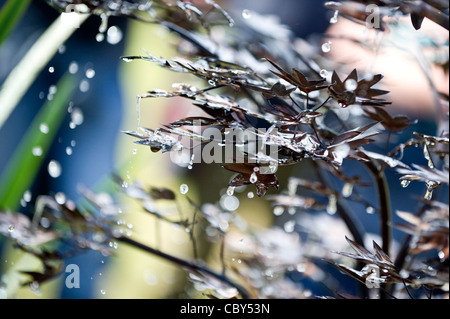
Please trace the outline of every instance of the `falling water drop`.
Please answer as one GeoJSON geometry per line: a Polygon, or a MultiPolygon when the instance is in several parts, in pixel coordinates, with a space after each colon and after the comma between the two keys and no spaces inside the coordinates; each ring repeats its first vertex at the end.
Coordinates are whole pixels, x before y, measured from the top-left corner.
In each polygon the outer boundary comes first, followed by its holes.
{"type": "Polygon", "coordinates": [[[242,17],[245,19],[250,19],[252,15],[251,11],[247,9],[244,9],[242,12],[242,17]]]}
{"type": "Polygon", "coordinates": [[[330,195],[329,198],[329,202],[326,208],[327,213],[331,215],[334,215],[337,211],[337,199],[335,195],[330,195]]]}
{"type": "Polygon", "coordinates": [[[82,110],[78,108],[73,108],[71,115],[71,121],[77,126],[82,124],[84,120],[84,116],[82,110]]]}
{"type": "Polygon", "coordinates": [[[118,44],[122,39],[123,38],[123,34],[121,30],[117,26],[113,26],[109,28],[107,32],[107,42],[112,45],[118,44]]]}
{"type": "Polygon", "coordinates": [[[92,79],[95,75],[95,70],[90,68],[86,70],[85,74],[88,79],[92,79]]]}
{"type": "Polygon", "coordinates": [[[234,195],[235,187],[233,186],[229,186],[226,192],[228,196],[232,196],[234,195]]]}
{"type": "Polygon", "coordinates": [[[275,208],[274,206],[273,212],[275,216],[281,216],[284,212],[284,208],[281,206],[276,206],[275,208]]]}
{"type": "Polygon", "coordinates": [[[51,160],[48,165],[48,172],[51,177],[56,178],[60,176],[62,172],[62,170],[61,166],[59,162],[55,160],[51,160]]]}
{"type": "Polygon", "coordinates": [[[258,179],[257,176],[255,172],[253,172],[250,177],[250,181],[253,185],[254,184],[256,183],[258,179]]]}
{"type": "Polygon", "coordinates": [[[76,74],[78,72],[79,68],[78,64],[77,63],[73,61],[74,62],[71,62],[68,69],[70,74],[76,74]]]}
{"type": "Polygon", "coordinates": [[[59,192],[55,194],[55,199],[58,204],[63,205],[66,201],[66,195],[64,193],[60,192],[59,192]]]}
{"type": "Polygon", "coordinates": [[[183,194],[183,195],[188,193],[189,189],[189,188],[187,184],[182,184],[180,187],[180,193],[183,194]]]}

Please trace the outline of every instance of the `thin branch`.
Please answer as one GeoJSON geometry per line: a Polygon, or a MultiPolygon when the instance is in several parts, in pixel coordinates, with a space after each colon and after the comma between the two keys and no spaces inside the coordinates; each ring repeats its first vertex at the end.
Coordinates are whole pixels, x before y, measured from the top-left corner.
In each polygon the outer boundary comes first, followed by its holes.
{"type": "Polygon", "coordinates": [[[237,289],[243,298],[248,299],[252,297],[245,288],[238,284],[234,282],[222,274],[219,274],[212,270],[208,268],[186,260],[170,255],[143,244],[128,237],[122,237],[124,236],[116,238],[120,242],[122,242],[146,252],[159,257],[183,267],[194,271],[198,271],[206,274],[211,276],[220,281],[237,289]]]}

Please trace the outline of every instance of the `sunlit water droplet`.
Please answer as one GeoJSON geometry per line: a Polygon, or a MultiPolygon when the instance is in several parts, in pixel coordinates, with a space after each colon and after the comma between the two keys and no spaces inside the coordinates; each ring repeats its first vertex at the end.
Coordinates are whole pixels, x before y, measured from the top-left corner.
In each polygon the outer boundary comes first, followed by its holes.
{"type": "Polygon", "coordinates": [[[358,85],[356,80],[352,79],[348,79],[345,83],[345,87],[347,91],[353,91],[357,88],[357,84],[358,85]]]}
{"type": "Polygon", "coordinates": [[[66,154],[70,156],[71,154],[72,156],[73,151],[71,147],[69,146],[67,146],[65,152],[66,150],[66,154]]]}
{"type": "Polygon", "coordinates": [[[320,76],[323,78],[326,78],[328,75],[328,71],[324,69],[323,68],[320,72],[320,76]]]}
{"type": "Polygon", "coordinates": [[[95,70],[90,68],[86,70],[85,75],[88,79],[92,79],[95,75],[95,70]]]}
{"type": "Polygon", "coordinates": [[[335,195],[330,195],[328,204],[326,208],[327,213],[331,215],[334,215],[337,211],[337,199],[335,195]]]}
{"type": "Polygon", "coordinates": [[[48,172],[51,177],[56,178],[60,176],[62,172],[62,170],[61,166],[59,162],[55,160],[51,160],[48,165],[48,172]]]}
{"type": "Polygon", "coordinates": [[[69,73],[74,74],[76,74],[78,72],[79,68],[78,64],[75,62],[71,62],[68,69],[69,73]]]}
{"type": "Polygon", "coordinates": [[[426,193],[425,193],[424,197],[426,200],[430,200],[432,199],[433,191],[434,190],[427,189],[426,193]]]}
{"type": "Polygon", "coordinates": [[[276,216],[281,216],[284,212],[284,208],[280,206],[276,206],[275,208],[274,206],[273,213],[276,216]]]}
{"type": "Polygon", "coordinates": [[[408,180],[402,180],[401,182],[401,186],[404,188],[408,187],[410,185],[410,181],[408,180]]]}
{"type": "Polygon", "coordinates": [[[325,43],[323,43],[321,47],[322,51],[325,53],[327,53],[331,51],[331,41],[325,43]]]}
{"type": "Polygon", "coordinates": [[[58,204],[63,205],[66,201],[66,195],[64,193],[60,192],[59,192],[55,194],[55,199],[58,204]]]}
{"type": "Polygon", "coordinates": [[[106,293],[106,291],[102,289],[101,291],[100,289],[100,293],[103,295],[107,294],[106,293]]]}
{"type": "Polygon", "coordinates": [[[105,37],[104,33],[97,33],[96,37],[96,41],[98,42],[102,42],[103,41],[105,37]]]}
{"type": "Polygon", "coordinates": [[[440,260],[444,260],[445,259],[445,255],[446,255],[444,251],[439,251],[438,255],[440,259],[440,260]]]}
{"type": "Polygon", "coordinates": [[[346,198],[350,197],[352,195],[354,186],[352,183],[345,183],[343,188],[342,191],[342,195],[346,198]]]}
{"type": "Polygon", "coordinates": [[[80,91],[84,93],[88,91],[89,91],[90,87],[89,81],[85,79],[84,79],[80,81],[79,87],[80,91]]]}
{"type": "Polygon", "coordinates": [[[63,43],[58,49],[58,53],[61,54],[65,53],[66,49],[66,47],[63,43]]]}
{"type": "Polygon", "coordinates": [[[242,12],[242,17],[245,19],[250,19],[252,15],[251,11],[247,9],[244,9],[242,12]]]}
{"type": "Polygon", "coordinates": [[[366,209],[366,213],[369,214],[374,214],[375,212],[375,211],[374,207],[370,206],[367,206],[366,209]]]}
{"type": "Polygon", "coordinates": [[[11,225],[8,226],[8,230],[9,232],[13,232],[15,230],[15,226],[11,224],[11,225]]]}
{"type": "Polygon", "coordinates": [[[107,34],[107,42],[112,45],[118,44],[122,39],[123,38],[123,34],[121,30],[121,29],[116,26],[112,26],[108,29],[107,34]]]}
{"type": "Polygon", "coordinates": [[[254,198],[254,193],[252,192],[248,192],[247,197],[250,199],[254,198]]]}
{"type": "Polygon", "coordinates": [[[334,13],[333,17],[330,20],[330,24],[334,24],[338,22],[339,11],[337,9],[334,13]]]}
{"type": "Polygon", "coordinates": [[[42,148],[38,146],[37,147],[33,147],[32,150],[32,154],[35,156],[42,156],[43,152],[42,148]]]}
{"type": "Polygon", "coordinates": [[[48,72],[50,73],[54,73],[55,70],[53,66],[51,66],[48,68],[48,72]]]}
{"type": "Polygon", "coordinates": [[[72,123],[73,123],[78,126],[82,124],[84,120],[84,116],[82,111],[81,110],[81,109],[74,107],[71,114],[71,119],[72,123]]]}
{"type": "Polygon", "coordinates": [[[291,221],[286,222],[283,227],[286,232],[289,233],[293,232],[295,229],[296,222],[295,220],[291,220],[291,221]]]}
{"type": "Polygon", "coordinates": [[[220,204],[223,209],[229,211],[235,211],[240,206],[240,202],[238,198],[235,196],[230,196],[226,195],[228,196],[222,196],[220,200],[220,204]]]}
{"type": "Polygon", "coordinates": [[[180,187],[180,193],[183,194],[183,195],[188,193],[189,189],[189,188],[187,184],[182,184],[180,187]]]}
{"type": "Polygon", "coordinates": [[[253,172],[250,177],[250,181],[253,185],[254,184],[256,183],[258,179],[257,176],[255,172],[253,172]]]}
{"type": "Polygon", "coordinates": [[[26,190],[23,195],[23,198],[26,202],[30,202],[32,198],[32,194],[30,190],[26,190]]]}
{"type": "Polygon", "coordinates": [[[211,86],[215,86],[216,84],[217,83],[213,80],[208,80],[208,82],[211,86]]]}
{"type": "Polygon", "coordinates": [[[48,134],[49,130],[49,128],[47,124],[43,123],[41,123],[40,126],[40,131],[44,134],[48,134]]]}
{"type": "Polygon", "coordinates": [[[229,186],[226,192],[228,196],[233,196],[235,189],[235,187],[233,186],[229,186]]]}

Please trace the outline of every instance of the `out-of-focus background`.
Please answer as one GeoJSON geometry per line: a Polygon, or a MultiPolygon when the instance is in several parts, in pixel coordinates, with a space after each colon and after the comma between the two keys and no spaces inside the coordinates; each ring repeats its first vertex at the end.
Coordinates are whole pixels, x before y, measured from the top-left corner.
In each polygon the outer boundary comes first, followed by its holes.
{"type": "MultiPolygon", "coordinates": [[[[67,71],[77,79],[77,87],[66,108],[64,120],[43,160],[37,176],[29,188],[18,210],[27,213],[38,195],[61,193],[76,201],[80,199],[79,186],[101,190],[110,187],[108,180],[112,173],[119,174],[128,184],[138,179],[141,184],[178,190],[181,183],[188,183],[190,197],[201,203],[218,201],[225,190],[230,176],[229,172],[197,163],[191,170],[173,164],[167,154],[153,153],[146,147],[134,144],[132,139],[120,130],[135,130],[137,126],[153,128],[188,115],[193,111],[190,104],[178,99],[144,99],[137,105],[136,96],[154,88],[170,89],[173,82],[186,82],[195,84],[197,80],[185,75],[175,74],[144,61],[124,62],[119,57],[126,55],[144,55],[142,48],[156,56],[172,57],[178,55],[174,48],[177,38],[161,26],[147,24],[119,17],[110,17],[104,39],[98,37],[101,18],[92,15],[62,46],[41,72],[0,129],[0,176],[4,174],[10,163],[14,151],[44,103],[55,94],[54,87],[67,71]],[[49,174],[51,163],[60,163],[60,174],[49,174]]],[[[63,277],[46,284],[36,293],[26,287],[18,290],[17,297],[44,298],[158,298],[186,296],[184,271],[173,265],[130,248],[118,245],[117,256],[104,256],[96,251],[71,258],[66,262],[79,265],[81,272],[81,289],[67,289],[63,277]]],[[[278,16],[283,23],[290,26],[296,35],[320,44],[326,32],[345,32],[362,34],[360,30],[349,22],[343,20],[329,29],[332,13],[323,6],[325,1],[309,0],[244,0],[217,1],[238,20],[244,9],[278,16]]],[[[13,33],[0,47],[0,85],[4,81],[34,43],[60,15],[44,1],[32,1],[13,33]]],[[[189,237],[182,231],[139,212],[136,203],[125,202],[124,217],[132,232],[146,243],[178,256],[191,257],[189,237]]],[[[335,41],[331,54],[352,67],[372,68],[374,72],[386,74],[386,82],[399,82],[389,75],[413,71],[408,63],[397,64],[398,59],[389,53],[377,58],[371,54],[335,41]],[[356,56],[362,56],[361,61],[352,60],[356,56]]],[[[425,133],[434,134],[432,99],[426,86],[426,79],[422,79],[422,84],[416,82],[413,92],[392,92],[398,100],[405,103],[395,103],[398,112],[412,112],[425,120],[425,133]]],[[[258,198],[250,199],[245,194],[241,196],[238,212],[253,227],[266,227],[277,222],[267,201],[258,198]]],[[[27,261],[3,245],[1,261],[1,274],[8,274],[9,269],[28,266],[27,261]]],[[[285,188],[286,176],[298,174],[301,168],[290,168],[280,173],[281,187],[285,188]]],[[[202,244],[206,260],[217,252],[208,252],[208,244],[202,244]]],[[[369,229],[377,233],[377,227],[372,227],[368,221],[369,229]]],[[[434,70],[436,77],[446,76],[434,70]]],[[[405,78],[417,78],[413,73],[405,78]]],[[[448,93],[448,88],[439,88],[448,93]]],[[[6,1],[0,1],[2,8],[6,1]]]]}

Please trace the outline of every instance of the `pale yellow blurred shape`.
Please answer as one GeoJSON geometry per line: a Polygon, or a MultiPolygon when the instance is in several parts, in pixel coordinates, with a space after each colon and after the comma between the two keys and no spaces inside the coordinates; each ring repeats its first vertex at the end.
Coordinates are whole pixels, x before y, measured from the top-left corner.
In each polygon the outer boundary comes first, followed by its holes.
{"type": "MultiPolygon", "coordinates": [[[[178,267],[160,258],[119,243],[116,256],[111,259],[108,269],[97,284],[97,298],[150,298],[155,299],[164,298],[180,290],[180,280],[184,281],[185,273],[178,267]]],[[[170,104],[177,100],[177,105],[170,107],[178,111],[181,117],[190,110],[178,99],[141,99],[138,118],[136,96],[155,88],[170,90],[172,83],[190,80],[186,75],[175,73],[146,61],[135,60],[129,63],[123,62],[121,77],[124,90],[124,120],[121,126],[122,130],[135,130],[139,126],[155,129],[167,122],[170,104]]],[[[134,139],[124,134],[120,139],[117,151],[117,160],[120,164],[122,177],[130,183],[135,179],[145,186],[165,187],[174,190],[180,199],[179,185],[188,181],[179,181],[170,162],[170,154],[154,153],[147,147],[133,143],[134,139]],[[129,179],[124,178],[128,173],[129,179]]],[[[136,200],[124,200],[124,216],[126,222],[132,224],[132,237],[147,245],[178,257],[191,259],[193,249],[187,233],[183,230],[176,230],[173,225],[158,220],[144,211],[136,200]]],[[[172,58],[177,55],[173,45],[177,39],[161,27],[131,21],[126,36],[126,50],[124,55],[146,55],[142,48],[158,57],[172,58]]],[[[192,210],[183,205],[183,200],[179,199],[186,218],[192,210]]],[[[190,187],[189,196],[195,200],[195,191],[190,187]]],[[[179,219],[179,214],[168,216],[175,220],[179,219]]]]}

